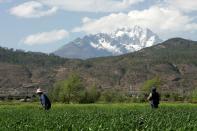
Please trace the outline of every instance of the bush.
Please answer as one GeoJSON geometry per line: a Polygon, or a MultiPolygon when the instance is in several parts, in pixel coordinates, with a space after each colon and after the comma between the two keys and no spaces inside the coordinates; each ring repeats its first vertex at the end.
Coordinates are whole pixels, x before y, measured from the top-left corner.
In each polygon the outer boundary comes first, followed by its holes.
{"type": "Polygon", "coordinates": [[[59,92],[60,94],[61,85],[62,87],[61,82],[56,82],[53,87],[49,90],[49,99],[50,97],[51,101],[56,102],[62,101],[60,99],[59,92]]]}
{"type": "Polygon", "coordinates": [[[71,74],[67,80],[60,81],[56,83],[55,83],[53,88],[50,92],[50,97],[51,95],[52,100],[57,101],[59,101],[69,103],[72,101],[73,102],[80,102],[81,100],[85,95],[85,89],[81,79],[77,74],[71,74]]]}
{"type": "Polygon", "coordinates": [[[115,93],[110,91],[106,91],[102,93],[101,100],[102,101],[110,103],[114,101],[115,94],[113,94],[115,93]]]}
{"type": "Polygon", "coordinates": [[[162,94],[161,95],[161,100],[166,101],[170,101],[171,94],[169,93],[164,93],[162,94]]]}
{"type": "Polygon", "coordinates": [[[191,102],[196,103],[197,103],[197,89],[194,89],[191,95],[191,102]]]}
{"type": "Polygon", "coordinates": [[[100,90],[99,92],[95,85],[94,86],[88,89],[86,89],[84,96],[80,101],[80,103],[94,103],[98,101],[100,97],[100,90]]]}
{"type": "Polygon", "coordinates": [[[125,102],[130,101],[130,98],[123,92],[122,92],[115,90],[110,90],[108,91],[104,91],[101,95],[101,99],[100,100],[108,103],[119,102],[125,102]]]}
{"type": "Polygon", "coordinates": [[[160,88],[161,83],[161,79],[159,77],[155,77],[155,78],[148,80],[145,82],[142,88],[142,91],[149,92],[150,92],[151,88],[153,87],[160,88]]]}
{"type": "Polygon", "coordinates": [[[182,101],[184,99],[177,93],[171,93],[170,95],[170,99],[173,101],[182,101]]]}

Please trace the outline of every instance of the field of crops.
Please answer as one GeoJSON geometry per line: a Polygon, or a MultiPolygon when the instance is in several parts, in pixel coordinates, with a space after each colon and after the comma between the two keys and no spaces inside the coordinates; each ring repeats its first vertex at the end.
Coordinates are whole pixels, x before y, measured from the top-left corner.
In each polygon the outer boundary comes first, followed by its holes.
{"type": "Polygon", "coordinates": [[[149,105],[145,104],[104,104],[82,105],[64,105],[58,104],[54,105],[50,111],[44,111],[37,102],[33,104],[0,104],[0,131],[13,130],[19,130],[17,131],[28,130],[30,131],[35,130],[51,130],[55,131],[76,130],[92,131],[97,130],[109,130],[114,131],[133,130],[131,131],[156,130],[162,131],[169,130],[192,131],[197,131],[197,105],[187,104],[163,104],[159,109],[155,110],[150,109],[149,105]]]}

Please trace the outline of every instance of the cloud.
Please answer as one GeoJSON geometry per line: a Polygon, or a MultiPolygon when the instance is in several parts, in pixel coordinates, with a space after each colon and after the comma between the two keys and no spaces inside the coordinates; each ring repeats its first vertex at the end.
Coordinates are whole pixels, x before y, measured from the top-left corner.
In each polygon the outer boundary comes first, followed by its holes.
{"type": "Polygon", "coordinates": [[[168,4],[166,5],[172,8],[175,8],[185,12],[188,12],[197,11],[197,1],[195,0],[166,0],[165,2],[168,4]]]}
{"type": "Polygon", "coordinates": [[[170,33],[175,33],[181,31],[186,31],[197,30],[197,23],[193,22],[193,18],[189,17],[190,16],[185,15],[179,11],[174,9],[162,8],[157,6],[153,6],[148,9],[142,10],[133,10],[126,14],[127,13],[115,13],[102,17],[98,19],[93,19],[87,18],[87,17],[82,20],[82,25],[73,29],[73,32],[84,32],[88,34],[93,33],[103,32],[107,33],[111,32],[116,29],[119,28],[126,26],[131,26],[138,25],[146,28],[147,27],[151,29],[155,32],[165,37],[166,35],[170,35],[170,33]]]}
{"type": "Polygon", "coordinates": [[[122,11],[129,8],[129,7],[133,5],[145,1],[143,0],[120,0],[122,1],[114,0],[38,0],[41,2],[46,5],[51,6],[55,6],[61,9],[68,11],[86,12],[113,12],[122,11]]]}
{"type": "Polygon", "coordinates": [[[31,35],[27,36],[26,38],[22,40],[23,43],[27,45],[38,45],[51,43],[56,42],[60,40],[62,40],[67,37],[68,37],[69,33],[66,31],[62,29],[60,30],[55,30],[48,32],[44,32],[31,35]]]}
{"type": "Polygon", "coordinates": [[[10,9],[10,14],[20,17],[29,18],[38,18],[44,16],[48,16],[53,14],[57,12],[58,8],[57,10],[57,7],[53,7],[47,10],[45,8],[43,4],[39,2],[33,1],[29,1],[17,6],[10,9]]]}

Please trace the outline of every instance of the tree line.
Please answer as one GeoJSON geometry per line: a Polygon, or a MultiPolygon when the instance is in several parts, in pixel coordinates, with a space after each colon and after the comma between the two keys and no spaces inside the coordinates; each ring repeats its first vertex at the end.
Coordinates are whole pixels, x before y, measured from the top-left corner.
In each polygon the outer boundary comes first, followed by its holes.
{"type": "Polygon", "coordinates": [[[146,99],[150,91],[153,86],[157,88],[160,91],[161,95],[161,100],[166,101],[182,101],[197,102],[197,90],[192,91],[189,95],[185,95],[173,92],[163,92],[159,89],[162,83],[161,79],[157,76],[149,80],[145,81],[142,87],[140,88],[141,92],[136,95],[130,93],[126,91],[122,91],[117,89],[104,89],[106,90],[99,89],[97,85],[93,85],[90,87],[86,88],[81,78],[78,74],[74,73],[69,76],[68,79],[63,80],[55,83],[53,88],[49,91],[49,95],[52,100],[52,101],[56,102],[71,103],[93,103],[102,102],[106,103],[121,102],[146,102],[146,99]]]}

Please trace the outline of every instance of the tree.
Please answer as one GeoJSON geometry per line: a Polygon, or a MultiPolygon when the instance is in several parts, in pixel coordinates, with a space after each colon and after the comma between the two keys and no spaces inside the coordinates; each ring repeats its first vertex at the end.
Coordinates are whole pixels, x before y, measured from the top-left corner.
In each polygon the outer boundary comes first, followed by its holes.
{"type": "Polygon", "coordinates": [[[82,81],[80,77],[78,76],[80,75],[75,74],[71,74],[68,78],[68,79],[61,81],[56,84],[56,88],[58,88],[55,90],[59,91],[58,96],[58,97],[60,101],[70,103],[72,101],[79,102],[81,98],[82,97],[83,97],[85,93],[85,89],[82,81]]]}
{"type": "Polygon", "coordinates": [[[100,97],[101,101],[109,103],[116,102],[125,102],[129,99],[128,98],[125,93],[125,92],[120,91],[122,90],[113,89],[109,89],[111,90],[107,90],[103,92],[102,91],[101,98],[100,97]]]}
{"type": "Polygon", "coordinates": [[[80,103],[95,103],[97,100],[98,102],[98,100],[100,97],[100,92],[96,87],[96,85],[93,85],[93,86],[87,89],[86,88],[85,95],[81,100],[80,103]]]}
{"type": "Polygon", "coordinates": [[[159,77],[155,77],[155,78],[148,80],[145,82],[142,88],[143,91],[148,92],[150,91],[152,87],[159,88],[160,88],[161,83],[161,79],[159,77]]]}
{"type": "Polygon", "coordinates": [[[53,87],[53,89],[52,87],[49,91],[49,97],[50,97],[52,101],[57,102],[57,101],[61,101],[60,98],[60,94],[59,96],[62,84],[63,81],[60,82],[56,82],[53,87]]]}
{"type": "Polygon", "coordinates": [[[193,90],[191,97],[192,102],[197,103],[197,88],[193,90]]]}

